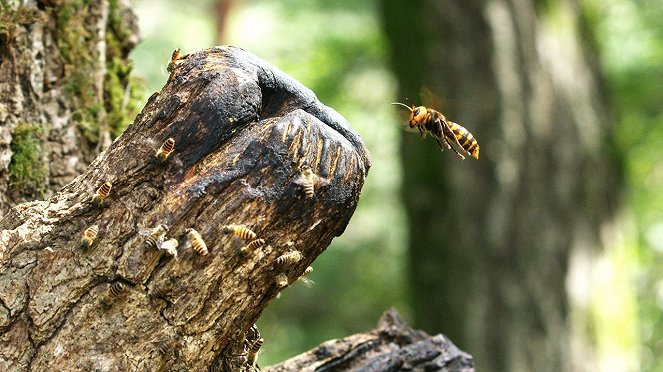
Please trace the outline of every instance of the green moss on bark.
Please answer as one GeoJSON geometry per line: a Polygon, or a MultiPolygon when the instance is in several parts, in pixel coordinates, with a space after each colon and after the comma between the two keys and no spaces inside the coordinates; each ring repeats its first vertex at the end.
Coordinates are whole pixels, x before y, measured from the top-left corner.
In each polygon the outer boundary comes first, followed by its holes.
{"type": "Polygon", "coordinates": [[[43,133],[43,129],[39,124],[29,123],[21,123],[14,129],[12,140],[10,147],[13,154],[8,168],[9,180],[9,188],[14,191],[24,195],[43,196],[47,188],[46,182],[47,182],[48,171],[45,162],[41,159],[40,150],[41,137],[43,133]]]}
{"type": "Polygon", "coordinates": [[[129,29],[123,20],[120,7],[117,0],[109,0],[109,12],[105,35],[106,73],[100,90],[95,79],[100,69],[97,48],[98,40],[89,31],[94,9],[94,2],[87,0],[64,2],[58,10],[58,44],[65,67],[66,91],[72,101],[74,109],[74,119],[80,127],[85,138],[92,143],[98,143],[101,129],[107,130],[116,138],[126,127],[138,112],[143,83],[131,75],[132,65],[128,60],[128,54],[133,44],[127,41],[132,37],[133,30],[129,29]]]}

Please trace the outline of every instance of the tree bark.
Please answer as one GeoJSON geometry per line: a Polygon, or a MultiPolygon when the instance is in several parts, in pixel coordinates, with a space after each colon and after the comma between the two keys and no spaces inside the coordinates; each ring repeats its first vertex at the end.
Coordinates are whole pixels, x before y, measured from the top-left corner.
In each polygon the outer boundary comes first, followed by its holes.
{"type": "Polygon", "coordinates": [[[253,324],[267,303],[285,287],[276,281],[286,276],[288,283],[295,281],[332,240],[343,232],[355,208],[371,161],[362,141],[339,114],[318,102],[312,92],[280,71],[239,48],[218,47],[183,57],[176,65],[166,86],[152,97],[131,126],[77,178],[46,201],[27,202],[12,209],[0,224],[0,370],[163,370],[246,367],[246,338],[255,339],[253,324]],[[170,227],[162,241],[173,238],[179,242],[177,258],[149,244],[140,229],[152,229],[161,223],[170,227]],[[244,258],[238,251],[248,243],[221,228],[231,224],[244,224],[267,243],[244,258]],[[186,245],[188,228],[198,230],[210,251],[204,257],[186,245]],[[154,157],[157,150],[167,138],[175,139],[174,151],[164,162],[154,157]],[[300,174],[306,165],[315,173],[314,194],[309,196],[300,174]],[[80,244],[87,228],[98,224],[99,231],[89,249],[80,244]],[[92,198],[106,181],[113,185],[99,205],[92,198]],[[280,262],[277,258],[296,249],[302,253],[302,259],[280,262]]]}
{"type": "Polygon", "coordinates": [[[267,367],[266,371],[277,372],[316,371],[320,372],[329,371],[400,371],[404,370],[413,371],[474,371],[472,357],[460,350],[449,340],[443,335],[431,336],[422,331],[416,331],[411,328],[403,321],[395,310],[391,309],[383,314],[376,329],[366,332],[327,342],[303,354],[273,366],[267,367]]]}
{"type": "Polygon", "coordinates": [[[125,0],[111,0],[91,1],[73,0],[8,1],[0,1],[0,215],[18,203],[50,195],[54,190],[58,190],[84,171],[88,164],[122,131],[137,112],[138,92],[137,83],[130,74],[131,64],[128,60],[128,54],[138,40],[137,23],[125,0]]]}
{"type": "Polygon", "coordinates": [[[392,47],[391,59],[400,83],[400,96],[416,97],[423,85],[439,95],[442,106],[437,109],[472,132],[481,147],[480,160],[458,161],[451,152],[440,153],[434,141],[422,141],[416,136],[405,132],[402,145],[405,201],[410,230],[409,245],[416,325],[433,332],[442,331],[475,357],[479,369],[528,371],[591,370],[591,339],[588,309],[580,309],[579,316],[570,317],[571,303],[586,303],[585,293],[575,291],[577,282],[567,281],[574,256],[588,258],[607,243],[606,234],[614,231],[614,214],[618,208],[621,185],[620,162],[612,147],[613,125],[603,93],[595,56],[587,46],[578,3],[571,1],[550,2],[505,0],[487,1],[422,1],[409,2],[383,1],[384,26],[392,47]]]}

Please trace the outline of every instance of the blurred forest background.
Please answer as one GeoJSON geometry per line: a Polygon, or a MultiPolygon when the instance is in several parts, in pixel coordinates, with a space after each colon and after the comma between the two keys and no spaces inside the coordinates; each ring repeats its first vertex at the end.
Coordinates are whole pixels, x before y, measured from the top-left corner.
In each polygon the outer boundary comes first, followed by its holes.
{"type": "Polygon", "coordinates": [[[297,282],[267,308],[258,325],[266,341],[260,356],[260,365],[272,364],[304,351],[323,341],[372,328],[382,311],[394,305],[415,327],[447,334],[459,347],[476,356],[479,369],[497,370],[545,364],[591,370],[663,370],[663,71],[663,2],[657,0],[509,1],[448,6],[447,2],[336,1],[199,0],[186,2],[137,0],[135,6],[144,39],[132,53],[135,73],[146,80],[145,100],[167,80],[166,66],[172,50],[180,47],[186,54],[217,44],[237,45],[272,63],[316,92],[320,100],[345,116],[364,139],[374,159],[357,211],[346,231],[314,264],[312,289],[297,282]],[[416,134],[402,131],[406,113],[387,104],[409,97],[418,103],[422,86],[437,94],[441,111],[473,132],[481,145],[481,159],[460,161],[450,152],[439,152],[433,140],[421,141],[416,134]],[[537,105],[536,96],[557,95],[561,89],[510,78],[510,71],[536,73],[526,59],[534,53],[550,56],[538,68],[576,63],[586,67],[595,80],[571,70],[571,86],[544,116],[552,127],[537,125],[537,113],[518,119],[519,113],[537,105]],[[523,359],[532,359],[547,341],[587,362],[586,366],[559,360],[553,351],[540,362],[503,360],[497,355],[520,347],[523,359]],[[511,104],[512,90],[494,98],[475,94],[485,79],[497,86],[510,86],[528,99],[511,104]],[[578,177],[568,194],[550,196],[565,170],[578,177]],[[497,52],[485,60],[477,50],[492,42],[514,51],[511,56],[497,52]],[[539,186],[519,189],[508,197],[492,200],[490,195],[507,195],[513,178],[539,186]],[[514,28],[526,41],[502,39],[496,31],[514,28]],[[596,114],[582,114],[585,89],[589,90],[596,114]],[[474,76],[459,81],[463,63],[476,67],[474,76]],[[527,39],[529,26],[555,42],[527,39]],[[513,206],[531,212],[518,219],[504,212],[513,206]],[[541,303],[549,299],[562,310],[550,315],[541,303]],[[552,340],[528,343],[528,334],[540,334],[552,340]],[[527,67],[509,71],[511,60],[522,60],[527,67]],[[488,14],[486,24],[471,20],[475,13],[488,14]],[[563,237],[548,243],[558,224],[563,237]],[[491,61],[503,71],[487,73],[480,66],[491,69],[491,61]],[[478,87],[464,85],[467,80],[478,79],[478,87]],[[511,330],[515,323],[524,323],[523,330],[511,330]]]}

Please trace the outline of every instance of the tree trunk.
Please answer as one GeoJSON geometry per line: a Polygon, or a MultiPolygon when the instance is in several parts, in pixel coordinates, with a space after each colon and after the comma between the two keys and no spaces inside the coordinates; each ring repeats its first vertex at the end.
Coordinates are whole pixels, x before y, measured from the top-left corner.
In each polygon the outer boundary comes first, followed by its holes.
{"type": "Polygon", "coordinates": [[[154,94],[131,126],[77,178],[47,201],[28,202],[12,209],[0,223],[0,370],[162,370],[247,367],[246,350],[258,336],[252,326],[267,303],[292,281],[296,280],[333,239],[342,233],[355,208],[370,162],[362,141],[339,114],[318,102],[313,93],[275,68],[238,48],[218,47],[187,56],[174,63],[170,79],[161,92],[154,94]],[[232,223],[245,225],[267,242],[251,251],[243,250],[253,238],[230,235],[232,223]],[[201,234],[210,253],[203,255],[186,246],[191,227],[201,234]],[[174,150],[158,159],[167,138],[175,139],[174,150]],[[179,243],[176,257],[166,253],[172,238],[179,243]],[[160,223],[169,227],[164,234],[150,234],[160,223]],[[93,240],[88,227],[99,226],[93,240]],[[308,166],[314,175],[306,178],[308,166]],[[110,191],[101,186],[110,182],[110,191]]]}
{"type": "Polygon", "coordinates": [[[65,185],[82,172],[101,150],[105,149],[137,113],[138,91],[135,80],[130,76],[131,65],[128,61],[128,54],[138,40],[136,19],[128,8],[126,0],[73,1],[5,1],[0,2],[0,215],[19,202],[46,196],[65,185]]]}
{"type": "Polygon", "coordinates": [[[434,142],[405,132],[403,141],[404,198],[410,226],[409,244],[416,325],[433,332],[444,330],[459,346],[472,353],[480,370],[549,371],[580,369],[591,357],[591,348],[578,347],[589,339],[573,339],[577,356],[572,355],[572,334],[589,326],[569,316],[571,298],[566,286],[572,257],[588,257],[605,243],[601,236],[613,222],[621,186],[619,162],[610,146],[613,130],[593,54],[584,43],[577,2],[493,1],[419,1],[413,2],[383,1],[384,25],[392,46],[392,62],[400,83],[401,96],[416,97],[423,85],[440,95],[443,106],[437,107],[451,120],[460,123],[475,135],[481,148],[481,159],[460,161],[450,152],[441,153],[434,142]]]}

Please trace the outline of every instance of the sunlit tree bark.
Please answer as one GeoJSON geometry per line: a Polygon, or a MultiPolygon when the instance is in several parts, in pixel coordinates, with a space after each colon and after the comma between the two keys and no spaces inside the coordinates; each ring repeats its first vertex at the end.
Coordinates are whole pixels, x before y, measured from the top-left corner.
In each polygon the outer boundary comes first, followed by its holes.
{"type": "Polygon", "coordinates": [[[136,114],[138,89],[130,77],[131,65],[128,61],[128,54],[138,40],[136,20],[128,8],[127,0],[79,1],[0,1],[0,214],[19,202],[45,196],[62,187],[83,171],[92,159],[112,141],[136,114]]]}
{"type": "Polygon", "coordinates": [[[575,1],[546,2],[506,0],[484,1],[382,1],[384,26],[391,45],[392,66],[400,82],[400,97],[417,98],[422,85],[439,95],[440,109],[448,118],[465,126],[475,135],[481,146],[480,160],[459,161],[452,152],[441,153],[433,141],[422,141],[410,132],[403,135],[403,195],[409,219],[412,295],[417,325],[432,332],[442,331],[475,357],[479,369],[518,371],[553,371],[588,368],[584,361],[591,361],[591,347],[578,329],[586,330],[581,317],[569,317],[575,283],[567,281],[572,259],[602,248],[601,235],[612,222],[621,186],[620,165],[610,145],[613,129],[592,50],[586,46],[579,6],[575,1]],[[590,352],[578,359],[572,355],[580,350],[590,352]]]}

